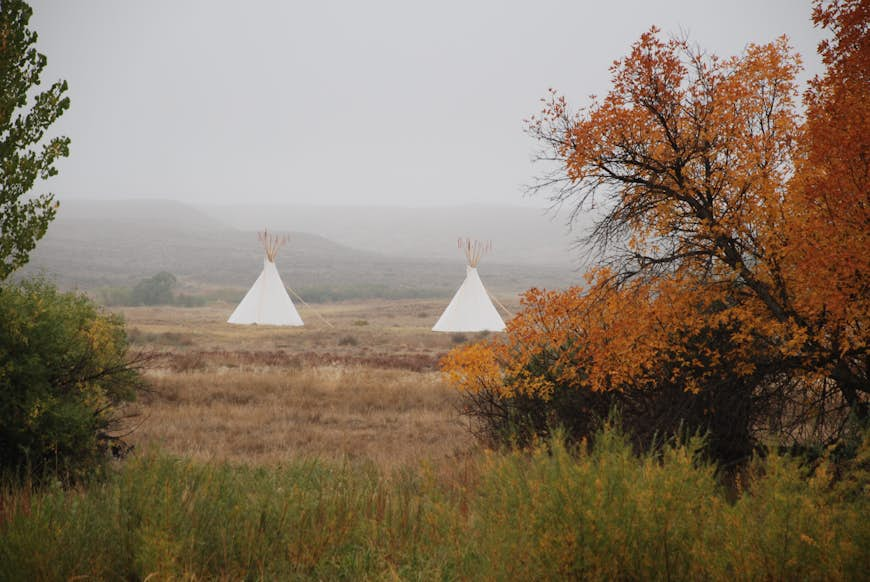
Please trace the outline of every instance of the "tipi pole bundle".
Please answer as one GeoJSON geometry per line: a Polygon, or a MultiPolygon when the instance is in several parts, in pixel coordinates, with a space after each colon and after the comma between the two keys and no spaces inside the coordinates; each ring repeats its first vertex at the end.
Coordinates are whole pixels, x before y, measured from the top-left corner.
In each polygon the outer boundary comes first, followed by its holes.
{"type": "Polygon", "coordinates": [[[491,241],[482,241],[474,239],[460,237],[458,240],[458,248],[464,251],[469,266],[476,268],[479,263],[482,256],[492,250],[492,245],[491,241]]]}
{"type": "Polygon", "coordinates": [[[264,247],[265,252],[267,257],[270,262],[274,262],[277,255],[278,250],[289,241],[289,237],[285,236],[280,236],[269,234],[265,228],[263,232],[258,232],[258,238],[264,247]]]}

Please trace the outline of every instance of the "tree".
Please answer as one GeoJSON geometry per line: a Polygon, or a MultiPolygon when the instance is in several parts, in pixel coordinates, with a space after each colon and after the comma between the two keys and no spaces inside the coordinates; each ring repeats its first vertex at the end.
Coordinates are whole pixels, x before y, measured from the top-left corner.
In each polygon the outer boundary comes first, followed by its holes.
{"type": "Polygon", "coordinates": [[[477,421],[476,432],[491,444],[524,444],[539,436],[548,436],[552,426],[562,427],[573,440],[592,435],[614,407],[639,448],[646,448],[658,437],[709,431],[708,452],[722,463],[744,462],[758,443],[758,429],[773,425],[780,432],[798,429],[818,443],[836,432],[837,415],[828,410],[827,421],[807,425],[805,417],[792,413],[776,416],[783,403],[793,399],[797,388],[783,373],[779,361],[769,359],[763,345],[734,311],[725,308],[721,297],[710,296],[702,286],[691,291],[684,281],[667,279],[651,282],[631,280],[615,291],[610,284],[611,273],[601,272],[588,289],[577,287],[562,291],[528,290],[520,313],[507,325],[507,337],[453,351],[441,362],[449,381],[463,392],[467,400],[466,412],[477,421]]]}
{"type": "Polygon", "coordinates": [[[4,280],[16,269],[26,263],[37,241],[45,234],[48,224],[55,216],[57,205],[51,193],[28,197],[37,179],[47,179],[56,174],[55,161],[68,155],[70,139],[64,137],[56,137],[43,142],[46,131],[69,107],[66,81],[56,81],[47,90],[35,95],[30,105],[28,97],[40,83],[40,76],[47,62],[46,57],[35,49],[38,34],[27,27],[33,10],[23,0],[3,0],[0,4],[0,281],[4,280]]]}
{"type": "Polygon", "coordinates": [[[870,315],[870,283],[867,278],[870,271],[870,187],[870,56],[870,4],[863,0],[815,1],[813,22],[833,31],[833,39],[820,43],[819,51],[827,68],[824,76],[812,80],[805,96],[807,118],[801,137],[794,176],[789,185],[789,196],[786,201],[786,215],[793,218],[788,223],[787,263],[795,267],[789,276],[795,287],[804,292],[795,294],[796,310],[811,317],[808,328],[823,338],[817,342],[840,356],[827,365],[848,400],[866,416],[866,401],[861,398],[870,389],[867,341],[870,315]]]}
{"type": "MultiPolygon", "coordinates": [[[[864,23],[836,28],[837,43],[822,47],[830,68],[810,93],[809,121],[802,127],[795,78],[800,64],[784,37],[769,45],[750,45],[742,56],[725,59],[706,56],[683,39],[661,40],[655,28],[643,35],[626,58],[612,65],[613,87],[606,97],[575,114],[569,113],[565,99],[553,94],[541,116],[531,118],[528,131],[544,145],[541,157],[559,165],[532,190],[548,190],[553,202],[571,204],[575,214],[597,205],[605,211],[586,241],[600,252],[613,272],[613,290],[631,280],[675,280],[727,299],[727,308],[775,359],[810,378],[831,378],[849,405],[863,418],[867,413],[868,374],[867,181],[866,13],[864,23]],[[865,78],[847,73],[848,67],[863,71],[865,78]],[[843,212],[831,208],[847,201],[843,212]],[[853,120],[858,129],[842,129],[853,120]],[[844,50],[861,55],[852,59],[844,50]],[[830,130],[832,121],[842,128],[830,130]],[[841,114],[833,120],[832,108],[841,114]]],[[[823,10],[817,1],[817,22],[826,23],[846,14],[866,12],[866,2],[842,2],[823,10]]]]}
{"type": "Polygon", "coordinates": [[[748,453],[761,434],[779,434],[792,444],[832,442],[842,433],[849,411],[867,419],[870,303],[867,192],[868,80],[867,3],[857,0],[816,4],[814,21],[833,30],[834,40],[820,46],[828,71],[806,92],[806,119],[802,119],[795,77],[800,65],[784,37],[764,46],[750,45],[741,56],[725,59],[709,56],[682,39],[662,40],[656,28],[641,36],[627,57],[612,65],[612,91],[574,114],[565,99],[552,91],[541,114],[530,119],[527,131],[541,143],[539,158],[552,166],[531,189],[571,208],[572,218],[594,207],[602,214],[585,240],[600,261],[587,275],[588,286],[560,292],[529,291],[523,311],[508,325],[506,338],[453,351],[443,363],[450,381],[469,396],[470,411],[497,441],[502,426],[519,423],[528,434],[540,434],[552,420],[585,437],[593,420],[615,405],[623,409],[623,419],[642,444],[684,428],[710,431],[712,453],[721,461],[737,461],[748,453]]]}
{"type": "Polygon", "coordinates": [[[172,290],[177,281],[176,277],[170,273],[163,271],[147,279],[143,279],[133,288],[131,296],[132,303],[136,305],[159,305],[172,304],[174,300],[172,290]]]}

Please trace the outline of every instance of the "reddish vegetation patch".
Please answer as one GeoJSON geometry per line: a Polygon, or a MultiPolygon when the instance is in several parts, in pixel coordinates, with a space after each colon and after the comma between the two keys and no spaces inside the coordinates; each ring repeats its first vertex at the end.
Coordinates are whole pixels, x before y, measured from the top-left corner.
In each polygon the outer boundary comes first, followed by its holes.
{"type": "Polygon", "coordinates": [[[155,357],[155,367],[164,367],[176,372],[182,372],[217,367],[231,367],[258,366],[300,368],[304,366],[321,366],[328,365],[361,366],[383,369],[396,369],[420,372],[437,370],[439,361],[444,354],[398,353],[353,354],[311,351],[298,353],[287,352],[282,350],[262,351],[245,351],[211,350],[205,351],[164,352],[155,357]]]}

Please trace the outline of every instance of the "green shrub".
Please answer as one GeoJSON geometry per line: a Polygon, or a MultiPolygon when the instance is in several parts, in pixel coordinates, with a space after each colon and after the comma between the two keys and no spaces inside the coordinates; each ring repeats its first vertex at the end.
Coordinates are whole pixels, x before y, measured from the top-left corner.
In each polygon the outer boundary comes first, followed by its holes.
{"type": "Polygon", "coordinates": [[[798,459],[776,455],[756,460],[747,483],[734,503],[717,480],[715,466],[698,461],[705,444],[697,438],[686,445],[666,445],[655,455],[634,455],[630,439],[606,425],[588,450],[582,444],[579,453],[570,452],[558,439],[527,454],[516,451],[491,456],[481,471],[472,539],[478,540],[480,555],[485,558],[485,570],[493,579],[688,580],[850,580],[862,578],[870,532],[864,521],[870,507],[867,496],[843,496],[831,487],[831,476],[825,463],[809,473],[798,459]]]}
{"type": "Polygon", "coordinates": [[[66,579],[80,575],[103,579],[146,579],[155,572],[160,579],[320,579],[384,579],[398,563],[425,572],[432,569],[424,555],[413,558],[431,525],[421,519],[423,511],[419,480],[413,476],[392,481],[383,478],[372,466],[301,461],[269,469],[200,464],[161,456],[149,456],[130,461],[111,480],[91,485],[85,496],[59,489],[37,494],[26,512],[7,497],[0,505],[0,579],[66,579]],[[3,519],[2,507],[12,508],[3,519]]]}
{"type": "Polygon", "coordinates": [[[17,471],[27,467],[37,475],[49,471],[74,479],[80,477],[99,464],[109,450],[121,445],[109,434],[116,420],[116,405],[134,399],[140,380],[127,355],[127,340],[122,319],[115,315],[102,315],[86,296],[72,293],[61,293],[51,284],[38,280],[0,287],[0,467],[4,472],[17,471]]]}
{"type": "Polygon", "coordinates": [[[131,297],[132,304],[137,305],[161,305],[172,304],[174,299],[172,290],[175,286],[177,282],[176,277],[170,273],[166,272],[161,272],[149,278],[144,279],[137,283],[132,290],[131,297]]]}
{"type": "MultiPolygon", "coordinates": [[[[681,580],[856,580],[866,578],[866,548],[870,546],[866,473],[855,472],[865,488],[858,494],[842,493],[825,462],[809,473],[797,459],[773,455],[757,461],[736,501],[718,484],[713,466],[696,460],[701,441],[663,447],[658,455],[634,455],[629,438],[606,426],[591,446],[565,447],[558,438],[525,453],[516,450],[451,460],[442,467],[385,474],[370,465],[296,460],[280,466],[255,467],[200,463],[152,454],[129,461],[106,480],[79,490],[0,488],[0,580],[88,579],[296,579],[681,580]]],[[[868,459],[867,438],[856,458],[868,459]]]]}
{"type": "Polygon", "coordinates": [[[112,307],[123,306],[158,305],[174,305],[182,307],[200,307],[205,305],[210,297],[203,295],[193,295],[182,293],[174,295],[172,290],[176,283],[175,277],[169,273],[163,272],[150,278],[141,280],[134,288],[108,286],[95,289],[92,294],[101,305],[112,307]]]}

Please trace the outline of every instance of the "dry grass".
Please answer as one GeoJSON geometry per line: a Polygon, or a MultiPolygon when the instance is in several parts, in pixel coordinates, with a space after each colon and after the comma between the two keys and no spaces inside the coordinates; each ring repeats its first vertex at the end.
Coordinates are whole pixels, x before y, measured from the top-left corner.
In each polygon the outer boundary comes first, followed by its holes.
{"type": "MultiPolygon", "coordinates": [[[[413,300],[378,301],[322,304],[313,308],[298,306],[306,325],[300,328],[238,326],[225,324],[234,306],[226,303],[219,303],[200,308],[164,307],[134,307],[116,309],[126,317],[134,342],[143,345],[189,348],[200,350],[284,350],[294,354],[303,351],[320,351],[359,354],[384,354],[390,356],[406,353],[442,354],[454,346],[453,334],[436,333],[429,331],[445,307],[446,301],[413,300]],[[356,344],[345,340],[349,337],[355,338],[356,344]],[[318,315],[329,321],[330,328],[318,315]]],[[[516,309],[518,305],[508,304],[508,309],[516,309]]],[[[471,339],[477,338],[476,334],[465,334],[471,339]]]]}
{"type": "Polygon", "coordinates": [[[368,459],[385,468],[447,458],[468,450],[473,445],[465,421],[456,411],[457,395],[443,383],[437,370],[438,359],[463,338],[428,331],[443,305],[425,301],[376,302],[322,305],[316,309],[334,325],[330,328],[303,307],[304,329],[228,325],[224,322],[232,306],[220,304],[204,308],[130,308],[123,310],[135,348],[161,352],[154,366],[147,371],[153,390],[129,410],[139,426],[129,439],[140,449],[158,447],[168,452],[196,458],[272,464],[302,457],[368,459]]]}
{"type": "Polygon", "coordinates": [[[470,444],[467,431],[453,408],[454,396],[442,383],[437,373],[338,365],[296,368],[272,367],[153,373],[153,393],[145,397],[139,407],[145,420],[131,439],[141,447],[157,444],[166,451],[202,459],[223,459],[260,463],[274,463],[298,457],[336,458],[343,457],[370,459],[385,467],[455,454],[470,444]]]}

